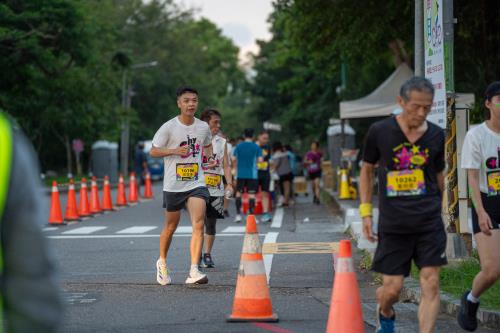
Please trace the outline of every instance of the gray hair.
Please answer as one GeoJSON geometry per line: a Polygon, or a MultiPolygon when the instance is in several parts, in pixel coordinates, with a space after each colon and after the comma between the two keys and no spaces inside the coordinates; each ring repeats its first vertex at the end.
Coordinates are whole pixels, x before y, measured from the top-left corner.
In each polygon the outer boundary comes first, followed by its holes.
{"type": "Polygon", "coordinates": [[[423,77],[419,77],[415,76],[408,80],[401,86],[400,91],[400,97],[407,101],[409,100],[411,91],[425,92],[430,93],[433,97],[435,92],[434,87],[431,82],[427,79],[423,77]]]}

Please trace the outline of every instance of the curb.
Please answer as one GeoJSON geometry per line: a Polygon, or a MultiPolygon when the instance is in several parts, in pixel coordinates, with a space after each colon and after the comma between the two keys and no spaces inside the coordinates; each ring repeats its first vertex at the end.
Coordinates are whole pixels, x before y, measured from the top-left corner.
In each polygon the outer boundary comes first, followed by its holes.
{"type": "MultiPolygon", "coordinates": [[[[482,326],[494,329],[500,329],[500,312],[492,310],[478,308],[477,319],[482,326]]],[[[418,281],[411,278],[406,278],[405,283],[400,298],[401,301],[407,300],[408,301],[419,304],[421,292],[418,281]]],[[[441,312],[455,317],[459,311],[460,307],[460,301],[447,293],[440,291],[440,297],[441,301],[440,308],[441,312]]]]}
{"type": "MultiPolygon", "coordinates": [[[[418,281],[411,278],[406,278],[404,283],[405,285],[401,293],[400,301],[409,301],[413,303],[419,304],[421,292],[418,281]]],[[[478,320],[481,325],[488,328],[496,329],[500,329],[500,311],[479,308],[477,315],[478,320]]],[[[456,317],[460,307],[460,300],[452,296],[441,291],[440,296],[441,301],[440,310],[443,313],[456,317]]],[[[336,197],[332,189],[322,188],[322,191],[329,195],[339,208],[342,217],[345,221],[346,215],[346,207],[336,197]]],[[[355,241],[356,237],[352,233],[350,228],[347,230],[351,236],[355,241]]],[[[370,255],[374,255],[371,252],[370,255]]]]}

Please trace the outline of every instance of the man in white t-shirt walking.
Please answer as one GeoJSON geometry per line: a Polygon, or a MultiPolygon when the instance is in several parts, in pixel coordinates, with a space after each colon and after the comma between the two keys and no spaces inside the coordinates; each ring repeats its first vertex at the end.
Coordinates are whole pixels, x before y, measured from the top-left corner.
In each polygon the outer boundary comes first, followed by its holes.
{"type": "Polygon", "coordinates": [[[204,169],[205,182],[210,194],[210,199],[207,205],[206,217],[205,222],[204,253],[201,259],[201,266],[207,268],[211,268],[216,267],[211,255],[216,233],[216,220],[224,218],[224,202],[225,196],[230,197],[233,193],[231,172],[227,150],[227,146],[226,139],[219,135],[221,123],[221,115],[219,111],[214,108],[207,108],[200,114],[200,120],[207,122],[213,136],[212,141],[212,147],[213,153],[216,163],[216,167],[212,169],[204,169]],[[225,176],[227,184],[222,181],[225,176]]]}
{"type": "Polygon", "coordinates": [[[166,210],[165,217],[165,224],[160,236],[160,253],[157,262],[157,280],[159,284],[164,285],[172,283],[166,262],[168,250],[174,233],[179,223],[182,208],[187,207],[192,222],[192,235],[190,244],[191,266],[189,275],[185,282],[189,284],[201,284],[209,282],[207,276],[198,270],[198,266],[202,247],[206,204],[210,196],[204,180],[202,168],[202,148],[204,156],[209,156],[206,167],[211,168],[216,165],[212,154],[211,133],[207,123],[194,117],[198,104],[198,94],[195,89],[188,87],[182,87],[177,90],[177,104],[180,110],[180,115],[163,124],[155,134],[152,142],[151,157],[164,157],[164,195],[163,206],[166,210]]]}
{"type": "Polygon", "coordinates": [[[500,279],[500,261],[497,257],[500,253],[500,113],[500,80],[489,85],[485,93],[485,106],[489,111],[490,115],[489,119],[468,131],[462,149],[462,168],[467,169],[468,181],[473,203],[472,216],[472,226],[482,269],[474,278],[471,290],[464,293],[461,299],[461,307],[457,317],[459,325],[467,331],[474,331],[477,327],[477,313],[479,306],[479,297],[500,279]]]}

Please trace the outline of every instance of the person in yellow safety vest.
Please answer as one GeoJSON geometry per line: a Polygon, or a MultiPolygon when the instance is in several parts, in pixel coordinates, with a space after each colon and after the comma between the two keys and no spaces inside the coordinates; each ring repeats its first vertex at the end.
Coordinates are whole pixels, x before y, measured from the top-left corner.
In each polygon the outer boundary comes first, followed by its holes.
{"type": "Polygon", "coordinates": [[[61,318],[62,310],[62,304],[54,274],[54,266],[48,251],[46,241],[42,234],[40,226],[47,216],[44,207],[49,207],[40,197],[39,174],[33,148],[27,139],[0,110],[0,332],[53,332],[57,331],[61,318]]]}

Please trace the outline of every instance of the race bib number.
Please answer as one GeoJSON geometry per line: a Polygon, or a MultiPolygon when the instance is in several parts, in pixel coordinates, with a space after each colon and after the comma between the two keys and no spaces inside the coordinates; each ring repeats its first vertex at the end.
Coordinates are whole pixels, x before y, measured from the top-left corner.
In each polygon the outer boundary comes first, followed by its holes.
{"type": "Polygon", "coordinates": [[[257,166],[259,170],[267,170],[268,168],[268,162],[264,161],[265,162],[259,162],[258,161],[257,166]]]}
{"type": "Polygon", "coordinates": [[[308,170],[310,172],[315,172],[319,171],[319,165],[317,163],[313,163],[309,165],[308,170]]]}
{"type": "Polygon", "coordinates": [[[176,164],[176,179],[179,181],[189,181],[198,180],[198,175],[199,167],[197,163],[178,163],[180,164],[176,164]]]}
{"type": "Polygon", "coordinates": [[[205,174],[205,182],[207,187],[212,188],[219,188],[221,183],[222,178],[221,175],[206,173],[205,174]]]}
{"type": "Polygon", "coordinates": [[[496,171],[487,174],[488,192],[489,195],[495,195],[499,194],[500,190],[500,171],[496,171]]]}
{"type": "Polygon", "coordinates": [[[425,194],[425,182],[423,170],[419,169],[412,170],[394,171],[387,172],[387,197],[409,196],[425,194]]]}

